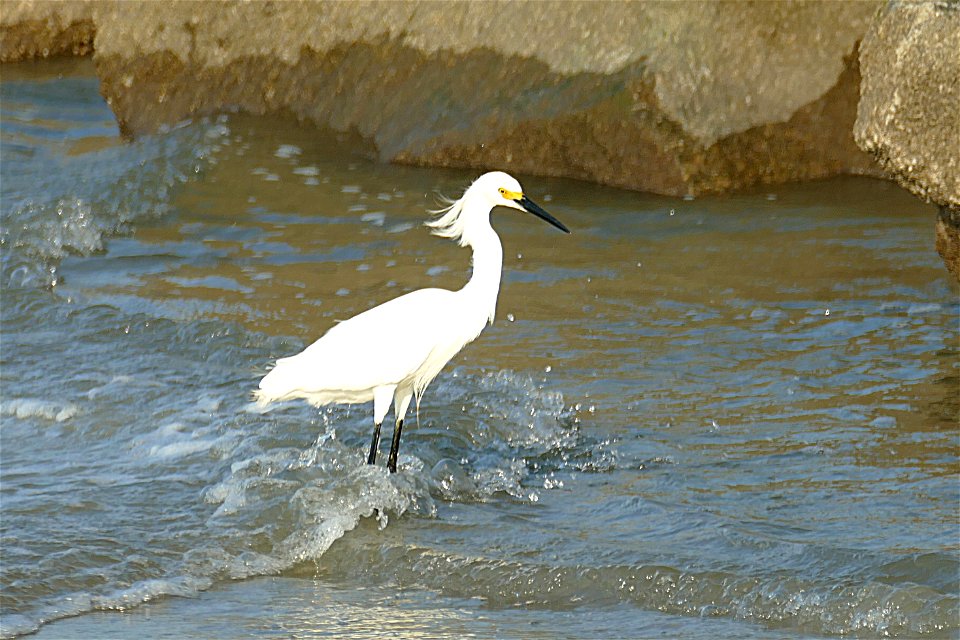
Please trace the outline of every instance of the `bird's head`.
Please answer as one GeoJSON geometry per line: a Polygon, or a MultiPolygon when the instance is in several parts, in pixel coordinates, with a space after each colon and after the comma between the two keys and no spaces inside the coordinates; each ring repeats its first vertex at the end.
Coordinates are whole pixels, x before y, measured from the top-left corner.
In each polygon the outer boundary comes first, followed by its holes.
{"type": "Polygon", "coordinates": [[[522,187],[516,179],[503,172],[488,172],[474,181],[459,200],[451,201],[447,207],[435,212],[439,217],[426,223],[436,235],[456,240],[461,246],[472,245],[478,232],[482,234],[484,228],[490,231],[489,214],[494,207],[502,206],[530,213],[546,221],[564,232],[569,233],[568,228],[523,194],[522,187]]]}
{"type": "Polygon", "coordinates": [[[507,173],[496,171],[484,174],[474,182],[469,191],[476,189],[488,199],[492,207],[497,206],[502,206],[533,214],[566,233],[570,233],[568,228],[525,195],[519,182],[507,173]]]}

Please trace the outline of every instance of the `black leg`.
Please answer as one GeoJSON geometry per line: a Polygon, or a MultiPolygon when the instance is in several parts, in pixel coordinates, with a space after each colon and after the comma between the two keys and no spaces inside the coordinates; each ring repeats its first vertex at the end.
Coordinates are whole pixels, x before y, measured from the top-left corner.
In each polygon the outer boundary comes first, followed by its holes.
{"type": "Polygon", "coordinates": [[[375,424],[375,429],[373,434],[371,446],[368,458],[368,464],[371,465],[375,464],[379,444],[380,436],[381,424],[375,424]]]}
{"type": "Polygon", "coordinates": [[[402,419],[397,422],[395,428],[388,460],[388,469],[390,473],[395,473],[396,469],[397,459],[403,423],[402,419]]]}

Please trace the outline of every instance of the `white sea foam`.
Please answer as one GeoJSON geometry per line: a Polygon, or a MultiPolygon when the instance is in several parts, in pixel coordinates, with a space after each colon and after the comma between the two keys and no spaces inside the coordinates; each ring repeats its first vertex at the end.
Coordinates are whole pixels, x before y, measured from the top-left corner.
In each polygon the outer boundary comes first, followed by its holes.
{"type": "Polygon", "coordinates": [[[155,430],[138,441],[139,448],[150,458],[165,460],[177,459],[207,451],[216,445],[221,439],[212,433],[211,429],[202,427],[193,428],[182,422],[176,421],[162,425],[155,430]]]}
{"type": "Polygon", "coordinates": [[[77,414],[79,407],[75,404],[31,398],[20,398],[2,401],[2,415],[14,416],[21,419],[36,417],[57,422],[65,422],[77,414]]]}

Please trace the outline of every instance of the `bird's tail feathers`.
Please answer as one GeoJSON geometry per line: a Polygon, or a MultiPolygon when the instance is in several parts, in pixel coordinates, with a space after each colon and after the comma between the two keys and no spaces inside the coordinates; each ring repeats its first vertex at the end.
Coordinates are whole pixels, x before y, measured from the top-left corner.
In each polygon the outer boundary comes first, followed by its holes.
{"type": "Polygon", "coordinates": [[[256,404],[257,408],[261,409],[266,407],[275,399],[262,389],[256,389],[251,392],[251,398],[256,404]]]}
{"type": "Polygon", "coordinates": [[[259,388],[253,391],[252,395],[258,406],[262,408],[272,402],[284,400],[290,397],[291,390],[295,387],[296,372],[291,370],[292,357],[287,358],[281,358],[276,361],[265,376],[259,382],[259,388]]]}

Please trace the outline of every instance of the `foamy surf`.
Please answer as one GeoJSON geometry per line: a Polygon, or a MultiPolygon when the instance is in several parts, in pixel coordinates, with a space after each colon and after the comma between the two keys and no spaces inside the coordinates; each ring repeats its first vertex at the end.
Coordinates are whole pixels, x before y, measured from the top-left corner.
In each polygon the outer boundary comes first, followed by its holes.
{"type": "MultiPolygon", "coordinates": [[[[531,470],[522,455],[543,455],[560,447],[592,446],[579,441],[569,411],[557,394],[538,390],[530,378],[504,371],[478,378],[462,372],[437,385],[436,398],[469,403],[471,410],[460,413],[467,418],[443,425],[430,418],[420,434],[411,426],[411,452],[400,457],[399,474],[388,474],[385,468],[365,464],[362,448],[356,445],[368,436],[355,411],[327,410],[319,422],[324,430],[314,439],[297,424],[314,410],[292,407],[263,425],[241,419],[252,431],[244,436],[235,416],[244,415],[244,405],[226,397],[207,396],[184,404],[175,418],[142,435],[130,434],[130,454],[164,476],[164,468],[214,464],[223,474],[200,491],[200,499],[211,510],[203,526],[202,542],[195,543],[175,569],[120,590],[76,592],[28,617],[12,619],[4,628],[11,635],[27,632],[56,619],[96,610],[123,610],[166,596],[189,596],[219,581],[282,574],[305,563],[318,564],[331,547],[369,518],[382,530],[399,517],[436,518],[439,501],[466,503],[493,499],[497,494],[535,503],[545,486],[524,487],[531,470]],[[492,451],[468,456],[472,461],[453,462],[449,450],[476,435],[492,451]],[[509,399],[493,416],[482,402],[473,402],[472,389],[509,399]],[[498,421],[497,435],[485,427],[472,434],[459,431],[481,417],[498,421]],[[291,429],[307,437],[307,445],[299,446],[283,434],[291,429]],[[340,433],[350,433],[349,442],[342,441],[340,433]]],[[[124,389],[135,394],[139,381],[130,376],[122,379],[124,389]]],[[[27,414],[45,419],[55,407],[27,414]]],[[[180,470],[175,476],[188,480],[180,470]]]]}

